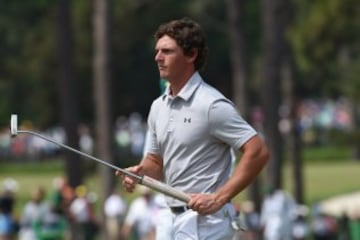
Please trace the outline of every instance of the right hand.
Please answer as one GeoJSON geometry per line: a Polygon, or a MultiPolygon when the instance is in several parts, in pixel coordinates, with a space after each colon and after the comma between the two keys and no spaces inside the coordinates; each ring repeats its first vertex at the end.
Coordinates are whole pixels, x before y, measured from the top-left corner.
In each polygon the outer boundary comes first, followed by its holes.
{"type": "MultiPolygon", "coordinates": [[[[125,189],[125,190],[129,192],[133,192],[138,182],[137,180],[119,171],[116,171],[115,175],[120,177],[122,180],[122,185],[125,189]]],[[[142,171],[142,166],[138,165],[124,169],[135,174],[140,175],[142,171]]]]}

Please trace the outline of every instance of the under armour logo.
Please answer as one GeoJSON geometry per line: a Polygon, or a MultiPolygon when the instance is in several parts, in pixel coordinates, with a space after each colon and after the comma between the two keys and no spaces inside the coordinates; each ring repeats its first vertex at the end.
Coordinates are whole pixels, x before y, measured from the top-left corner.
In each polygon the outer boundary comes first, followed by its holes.
{"type": "Polygon", "coordinates": [[[191,118],[184,118],[184,123],[189,122],[187,123],[191,123],[191,118]]]}

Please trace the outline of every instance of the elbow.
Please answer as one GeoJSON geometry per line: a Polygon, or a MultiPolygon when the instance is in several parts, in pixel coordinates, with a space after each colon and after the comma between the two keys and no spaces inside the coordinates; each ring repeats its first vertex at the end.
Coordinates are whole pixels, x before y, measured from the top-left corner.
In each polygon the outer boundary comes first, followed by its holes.
{"type": "Polygon", "coordinates": [[[270,158],[270,152],[267,146],[265,144],[261,149],[260,153],[259,154],[259,158],[261,161],[262,163],[263,161],[263,165],[265,165],[269,162],[270,158]]]}

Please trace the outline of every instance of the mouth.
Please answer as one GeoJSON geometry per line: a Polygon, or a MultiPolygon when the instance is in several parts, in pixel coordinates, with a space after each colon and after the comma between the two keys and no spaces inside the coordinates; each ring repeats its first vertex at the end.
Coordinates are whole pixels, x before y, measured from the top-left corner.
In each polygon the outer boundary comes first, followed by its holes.
{"type": "Polygon", "coordinates": [[[162,65],[158,65],[159,72],[160,71],[162,71],[166,69],[166,67],[162,65]]]}

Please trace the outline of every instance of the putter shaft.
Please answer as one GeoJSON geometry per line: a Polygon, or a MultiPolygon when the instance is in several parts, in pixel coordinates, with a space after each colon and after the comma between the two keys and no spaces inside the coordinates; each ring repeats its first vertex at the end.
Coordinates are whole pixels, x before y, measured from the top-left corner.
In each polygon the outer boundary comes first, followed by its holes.
{"type": "Polygon", "coordinates": [[[114,165],[95,157],[85,153],[73,148],[61,143],[55,141],[42,135],[32,131],[22,130],[18,130],[17,133],[25,133],[29,134],[34,135],[45,140],[53,143],[66,149],[76,153],[85,157],[91,159],[116,170],[137,180],[137,181],[141,182],[143,178],[140,176],[125,170],[117,167],[114,165]]]}

